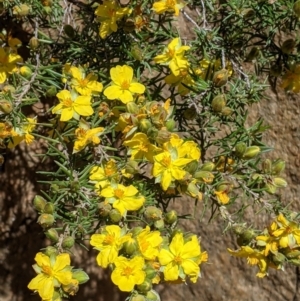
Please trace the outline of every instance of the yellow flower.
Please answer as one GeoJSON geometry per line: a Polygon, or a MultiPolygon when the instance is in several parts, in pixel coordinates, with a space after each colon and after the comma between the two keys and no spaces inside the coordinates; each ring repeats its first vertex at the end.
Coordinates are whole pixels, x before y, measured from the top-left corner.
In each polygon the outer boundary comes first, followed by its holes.
{"type": "Polygon", "coordinates": [[[167,11],[170,12],[174,12],[174,15],[177,16],[179,15],[179,11],[186,5],[183,1],[179,0],[160,0],[162,1],[155,2],[153,5],[152,9],[158,14],[162,14],[167,11]]]}
{"type": "Polygon", "coordinates": [[[216,194],[217,199],[220,203],[224,205],[229,204],[227,203],[231,200],[230,199],[227,193],[227,190],[222,190],[224,191],[214,191],[215,196],[216,194]]]}
{"type": "Polygon", "coordinates": [[[0,47],[0,84],[4,83],[6,80],[8,75],[13,73],[17,71],[17,69],[16,65],[18,62],[22,62],[22,58],[18,54],[9,52],[9,48],[6,48],[0,47]]]}
{"type": "Polygon", "coordinates": [[[128,241],[132,237],[128,234],[125,234],[124,228],[122,229],[116,225],[111,225],[105,227],[101,234],[93,234],[91,237],[90,244],[95,247],[95,249],[100,251],[97,257],[97,262],[100,267],[106,268],[110,263],[114,263],[118,255],[119,250],[122,248],[124,242],[128,241]]]}
{"type": "Polygon", "coordinates": [[[135,285],[138,285],[144,282],[146,274],[143,270],[144,264],[144,260],[142,257],[136,256],[134,258],[130,259],[120,256],[114,261],[115,267],[114,271],[112,273],[111,278],[114,284],[118,286],[121,291],[129,292],[132,291],[135,285]]]}
{"type": "Polygon", "coordinates": [[[260,246],[265,247],[264,254],[266,256],[268,256],[270,252],[276,255],[278,251],[278,239],[275,237],[274,237],[267,235],[260,235],[255,238],[257,241],[257,245],[260,246]]]}
{"type": "Polygon", "coordinates": [[[187,95],[190,91],[189,87],[193,87],[195,83],[188,69],[182,69],[178,72],[180,73],[176,76],[173,74],[168,75],[165,79],[165,82],[170,85],[177,86],[177,90],[179,94],[183,96],[187,95]]]}
{"type": "Polygon", "coordinates": [[[140,251],[143,256],[146,260],[151,260],[151,261],[155,260],[159,253],[159,248],[162,242],[162,238],[159,231],[151,231],[149,226],[146,227],[146,228],[142,230],[142,231],[137,237],[137,239],[140,251]]]}
{"type": "Polygon", "coordinates": [[[298,64],[291,70],[287,70],[285,74],[283,75],[282,80],[283,80],[281,85],[284,89],[295,92],[296,93],[300,92],[300,64],[298,64]]]}
{"type": "Polygon", "coordinates": [[[195,283],[200,274],[200,270],[199,265],[202,261],[207,261],[207,256],[205,251],[202,255],[199,243],[197,238],[194,234],[188,242],[184,242],[183,233],[177,233],[173,238],[169,246],[169,249],[162,249],[158,256],[160,264],[164,267],[163,271],[164,275],[164,279],[167,281],[176,281],[179,277],[183,280],[185,280],[186,276],[190,276],[191,281],[195,283]]]}
{"type": "Polygon", "coordinates": [[[75,67],[71,67],[69,71],[72,76],[71,85],[78,93],[82,95],[87,96],[94,94],[97,94],[103,90],[103,86],[101,82],[97,82],[97,76],[92,73],[86,75],[84,70],[80,65],[79,68],[75,67]]]}
{"type": "Polygon", "coordinates": [[[192,159],[178,157],[175,149],[172,154],[167,151],[165,151],[158,155],[154,156],[154,164],[152,172],[152,175],[156,178],[156,182],[160,182],[162,187],[165,192],[172,182],[176,180],[181,180],[185,177],[186,173],[182,168],[192,161],[192,159]]]}
{"type": "Polygon", "coordinates": [[[279,244],[281,248],[285,248],[288,247],[293,248],[296,246],[300,246],[300,230],[298,227],[297,223],[288,221],[283,215],[281,212],[277,218],[277,221],[279,225],[279,229],[275,230],[272,234],[276,237],[279,238],[279,244]]]}
{"type": "Polygon", "coordinates": [[[118,182],[118,177],[119,179],[118,173],[118,169],[116,164],[114,160],[110,159],[104,166],[105,167],[94,166],[91,171],[89,179],[94,182],[96,183],[96,188],[100,190],[102,188],[104,188],[111,184],[112,181],[118,182]]]}
{"type": "Polygon", "coordinates": [[[120,211],[121,215],[125,215],[127,210],[128,211],[134,211],[140,209],[143,205],[145,201],[145,200],[144,196],[140,195],[139,194],[138,190],[132,185],[126,187],[122,184],[118,184],[116,185],[104,188],[100,193],[101,196],[105,197],[107,202],[112,203],[114,208],[118,209],[120,211]]]}
{"type": "Polygon", "coordinates": [[[52,300],[53,295],[54,291],[54,287],[60,287],[62,283],[63,285],[67,285],[72,282],[72,274],[70,264],[70,258],[69,254],[65,253],[60,254],[56,256],[52,255],[50,257],[40,252],[36,254],[35,260],[37,264],[33,266],[38,275],[27,285],[30,290],[38,291],[40,297],[44,300],[52,300]]]}
{"type": "Polygon", "coordinates": [[[73,91],[71,92],[67,90],[62,90],[56,95],[60,102],[59,104],[52,109],[52,113],[55,114],[61,114],[60,121],[67,121],[71,119],[72,118],[79,119],[79,116],[89,116],[93,114],[93,109],[91,105],[91,96],[79,96],[73,91]]]}
{"type": "Polygon", "coordinates": [[[25,123],[19,128],[12,130],[12,140],[8,145],[9,149],[10,148],[14,147],[20,143],[24,140],[25,140],[26,144],[30,144],[34,140],[34,136],[32,135],[31,134],[34,129],[36,125],[36,119],[31,118],[27,118],[27,122],[23,122],[25,123]]]}
{"type": "Polygon", "coordinates": [[[0,125],[0,139],[4,139],[8,137],[12,136],[13,132],[13,128],[12,127],[9,123],[5,122],[1,122],[0,125]]]}
{"type": "Polygon", "coordinates": [[[154,58],[154,61],[159,64],[163,64],[169,66],[169,67],[174,75],[176,76],[180,75],[180,71],[188,69],[189,63],[185,57],[184,56],[185,51],[190,49],[190,47],[188,46],[181,46],[181,42],[180,38],[174,38],[168,45],[165,49],[163,53],[164,54],[159,55],[154,58]]]}
{"type": "Polygon", "coordinates": [[[247,263],[250,265],[257,265],[260,271],[260,272],[256,274],[257,277],[262,278],[268,275],[268,266],[269,266],[267,258],[264,254],[248,246],[242,246],[240,250],[234,251],[228,248],[229,249],[227,249],[230,254],[234,256],[239,257],[247,258],[247,263]]]}
{"type": "Polygon", "coordinates": [[[99,127],[91,129],[85,129],[81,127],[79,128],[77,128],[75,132],[76,138],[75,142],[74,143],[73,153],[79,152],[80,151],[88,144],[92,142],[95,145],[99,144],[101,140],[100,139],[99,137],[101,133],[102,133],[104,129],[103,127],[99,127]]]}
{"type": "Polygon", "coordinates": [[[130,9],[128,8],[121,8],[116,1],[106,1],[104,0],[102,5],[99,5],[95,12],[96,16],[98,16],[101,23],[99,31],[99,34],[102,39],[104,39],[110,34],[117,31],[118,27],[116,22],[123,18],[123,16],[130,13],[130,9]]]}
{"type": "Polygon", "coordinates": [[[154,154],[159,152],[160,150],[159,148],[154,145],[150,143],[146,134],[142,133],[136,133],[131,139],[124,142],[123,141],[123,145],[129,147],[130,149],[129,154],[131,154],[131,160],[142,160],[145,158],[152,163],[154,154]]]}
{"type": "Polygon", "coordinates": [[[110,74],[112,81],[111,85],[104,90],[104,94],[108,99],[112,100],[117,99],[121,100],[125,104],[129,102],[133,101],[133,94],[137,93],[138,94],[142,94],[145,90],[145,86],[141,84],[134,81],[133,78],[133,69],[129,66],[126,65],[120,66],[119,65],[110,69],[110,74]]]}

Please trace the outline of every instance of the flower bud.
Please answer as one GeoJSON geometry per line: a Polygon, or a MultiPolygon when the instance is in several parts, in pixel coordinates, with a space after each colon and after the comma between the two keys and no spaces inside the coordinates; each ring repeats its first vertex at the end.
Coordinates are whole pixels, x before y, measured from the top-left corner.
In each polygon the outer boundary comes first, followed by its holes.
{"type": "Polygon", "coordinates": [[[145,210],[144,214],[146,221],[151,222],[153,222],[162,219],[162,211],[158,208],[154,206],[148,206],[145,210]]]}
{"type": "Polygon", "coordinates": [[[230,116],[233,112],[233,111],[230,107],[226,107],[226,106],[222,109],[221,114],[224,116],[230,116]]]}
{"type": "Polygon", "coordinates": [[[202,200],[202,194],[199,190],[197,186],[193,183],[192,182],[188,184],[187,189],[187,193],[189,194],[193,197],[199,199],[197,200],[202,200]]]}
{"type": "Polygon", "coordinates": [[[246,151],[247,147],[245,143],[243,142],[238,142],[235,147],[235,154],[238,158],[242,158],[246,151]]]}
{"type": "Polygon", "coordinates": [[[45,13],[48,15],[51,14],[52,10],[52,8],[48,6],[44,6],[43,8],[45,13]]]}
{"type": "Polygon", "coordinates": [[[244,242],[246,244],[250,243],[251,240],[256,237],[256,234],[254,230],[252,229],[247,229],[240,234],[242,235],[240,235],[244,242]]]}
{"type": "Polygon", "coordinates": [[[65,292],[70,295],[73,296],[78,292],[79,288],[79,284],[77,280],[75,279],[71,279],[71,281],[66,285],[63,284],[62,287],[64,291],[65,292]]]}
{"type": "Polygon", "coordinates": [[[43,212],[44,213],[53,214],[55,208],[53,203],[49,202],[48,201],[44,207],[43,212]]]}
{"type": "Polygon", "coordinates": [[[144,270],[146,274],[146,278],[152,280],[157,275],[157,271],[152,267],[149,265],[150,266],[146,266],[148,267],[144,270]]]}
{"type": "Polygon", "coordinates": [[[285,54],[291,54],[293,51],[296,45],[296,41],[293,39],[289,39],[284,41],[281,47],[281,51],[285,54]]]}
{"type": "Polygon", "coordinates": [[[200,167],[201,171],[213,171],[215,167],[215,164],[212,162],[206,162],[200,167]]]}
{"type": "Polygon", "coordinates": [[[138,105],[135,102],[131,101],[130,103],[129,101],[126,105],[127,112],[129,112],[131,114],[138,114],[139,110],[140,110],[138,105]]]}
{"type": "Polygon", "coordinates": [[[8,114],[12,112],[13,111],[13,107],[12,104],[7,100],[4,99],[0,100],[0,115],[3,114],[8,114]]]}
{"type": "Polygon", "coordinates": [[[196,172],[199,166],[198,162],[195,160],[192,161],[186,165],[185,169],[188,173],[193,174],[196,172]]]}
{"type": "Polygon", "coordinates": [[[279,159],[274,162],[273,161],[272,168],[272,174],[277,175],[279,175],[285,168],[285,161],[284,161],[280,159],[279,159]]]}
{"type": "Polygon", "coordinates": [[[270,183],[266,183],[264,187],[264,189],[267,193],[274,194],[275,194],[275,193],[277,189],[278,188],[274,185],[270,183]]]}
{"type": "Polygon", "coordinates": [[[143,228],[141,227],[136,227],[132,228],[129,232],[129,233],[132,233],[132,236],[135,237],[140,234],[143,230],[143,228]]]}
{"type": "Polygon", "coordinates": [[[59,254],[58,250],[56,250],[58,249],[52,246],[47,246],[49,247],[46,247],[44,252],[48,257],[53,256],[55,256],[59,254]]]}
{"type": "Polygon", "coordinates": [[[118,223],[122,218],[122,216],[119,210],[115,209],[112,209],[109,214],[109,216],[110,220],[114,223],[118,223]]]}
{"type": "Polygon", "coordinates": [[[164,220],[162,219],[158,220],[157,219],[154,223],[154,227],[159,230],[164,229],[165,225],[164,224],[164,220]]]}
{"type": "Polygon", "coordinates": [[[300,266],[300,259],[291,259],[287,262],[291,263],[296,266],[300,266]]]}
{"type": "Polygon", "coordinates": [[[149,301],[161,301],[159,294],[154,290],[150,290],[152,291],[147,292],[146,296],[146,300],[149,301]]]}
{"type": "Polygon", "coordinates": [[[74,238],[70,236],[67,236],[63,238],[62,244],[61,244],[64,249],[69,249],[73,247],[75,242],[75,239],[74,238]]]}
{"type": "Polygon", "coordinates": [[[132,296],[130,300],[131,301],[146,301],[146,299],[144,295],[138,294],[133,296],[132,296]]]}
{"type": "Polygon", "coordinates": [[[139,60],[137,61],[142,61],[143,59],[143,52],[141,48],[140,48],[138,44],[134,44],[131,49],[131,53],[134,59],[139,60]]]}
{"type": "Polygon", "coordinates": [[[57,92],[57,88],[54,86],[52,86],[48,88],[46,92],[46,96],[48,97],[52,97],[56,96],[57,92]]]}
{"type": "Polygon", "coordinates": [[[54,221],[54,216],[50,214],[49,214],[44,213],[40,215],[37,222],[38,223],[44,228],[46,228],[52,226],[55,220],[54,221]]]}
{"type": "Polygon", "coordinates": [[[166,214],[164,219],[166,223],[170,225],[174,224],[177,220],[178,219],[177,212],[174,210],[169,211],[167,214],[166,214]]]}
{"type": "Polygon", "coordinates": [[[220,87],[226,84],[228,80],[228,70],[224,69],[221,70],[216,72],[215,72],[213,76],[213,82],[216,87],[220,87]]]}
{"type": "Polygon", "coordinates": [[[276,187],[279,188],[286,187],[287,185],[287,183],[283,178],[279,177],[275,177],[274,179],[273,177],[273,182],[276,187]]]}
{"type": "Polygon", "coordinates": [[[221,112],[224,107],[225,107],[226,103],[225,97],[222,95],[217,95],[212,101],[212,107],[213,111],[217,112],[221,112]]]}
{"type": "Polygon", "coordinates": [[[140,292],[145,294],[146,293],[152,289],[152,285],[151,281],[150,281],[146,279],[145,280],[142,284],[136,286],[137,290],[140,292]]]}
{"type": "Polygon", "coordinates": [[[257,146],[251,146],[247,148],[243,156],[243,159],[251,159],[253,158],[260,153],[260,148],[257,146]]]}
{"type": "Polygon", "coordinates": [[[246,230],[244,226],[242,225],[234,225],[236,226],[232,226],[234,227],[232,228],[235,234],[240,235],[246,230]]]}
{"type": "Polygon", "coordinates": [[[145,133],[149,132],[148,131],[152,126],[152,124],[150,120],[146,119],[141,119],[139,122],[139,128],[141,132],[145,133]]]}
{"type": "Polygon", "coordinates": [[[50,189],[54,192],[56,193],[59,192],[60,188],[58,184],[51,184],[50,189]]]}
{"type": "Polygon", "coordinates": [[[212,173],[208,171],[204,171],[202,170],[200,171],[199,171],[194,174],[194,178],[198,180],[200,180],[206,183],[211,183],[213,181],[214,177],[212,173]]]}
{"type": "Polygon", "coordinates": [[[262,168],[264,173],[268,174],[272,173],[271,172],[272,165],[271,160],[267,159],[262,163],[262,168]]]}
{"type": "Polygon", "coordinates": [[[13,7],[13,14],[19,17],[24,17],[28,15],[30,13],[31,7],[26,4],[19,4],[21,5],[17,5],[13,7]]]}
{"type": "Polygon", "coordinates": [[[29,41],[29,46],[31,50],[36,50],[39,46],[39,41],[36,37],[32,37],[29,41]]]}
{"type": "Polygon", "coordinates": [[[32,72],[30,68],[27,66],[22,66],[20,69],[20,73],[24,78],[28,79],[32,76],[32,72]]]}
{"type": "Polygon", "coordinates": [[[196,112],[195,108],[189,108],[185,110],[183,114],[185,119],[188,120],[192,120],[196,118],[197,116],[197,110],[196,112]]]}
{"type": "Polygon", "coordinates": [[[138,249],[137,242],[134,238],[129,239],[131,240],[126,241],[123,245],[123,249],[126,254],[129,255],[129,256],[134,254],[137,250],[138,249]]]}
{"type": "Polygon", "coordinates": [[[89,276],[83,271],[81,270],[77,270],[73,272],[72,273],[72,278],[77,280],[79,284],[81,284],[85,283],[89,280],[89,276]]]}
{"type": "Polygon", "coordinates": [[[40,212],[43,211],[44,208],[47,202],[42,196],[38,195],[36,195],[33,201],[33,205],[36,210],[40,212]]]}
{"type": "Polygon", "coordinates": [[[166,142],[170,141],[171,135],[171,134],[168,130],[164,129],[160,129],[162,130],[159,130],[155,139],[157,143],[162,144],[166,143],[166,142]]]}
{"type": "Polygon", "coordinates": [[[256,58],[258,56],[260,51],[258,47],[254,46],[254,48],[253,46],[247,55],[245,61],[250,62],[256,58]]]}
{"type": "Polygon", "coordinates": [[[277,265],[279,265],[285,262],[286,260],[286,258],[282,253],[278,252],[277,254],[272,256],[272,258],[273,262],[277,265]]]}
{"type": "Polygon", "coordinates": [[[300,17],[300,1],[296,1],[298,2],[295,2],[293,6],[293,10],[295,14],[299,19],[300,17]]]}
{"type": "Polygon", "coordinates": [[[15,93],[16,90],[14,86],[10,85],[5,85],[3,88],[3,92],[12,94],[15,93]]]}
{"type": "Polygon", "coordinates": [[[63,29],[65,34],[71,39],[73,39],[75,35],[75,33],[74,29],[71,25],[67,24],[65,25],[64,25],[63,29]]]}
{"type": "Polygon", "coordinates": [[[173,132],[175,128],[176,124],[176,123],[174,119],[170,119],[166,121],[165,125],[168,131],[173,132]]]}
{"type": "Polygon", "coordinates": [[[55,230],[57,229],[51,228],[49,229],[45,232],[46,237],[50,239],[53,243],[57,243],[59,239],[59,236],[57,231],[55,230]]]}
{"type": "Polygon", "coordinates": [[[299,259],[300,254],[300,250],[294,249],[296,250],[291,250],[287,253],[284,255],[289,259],[299,259]]]}
{"type": "Polygon", "coordinates": [[[110,204],[108,203],[102,202],[98,204],[99,214],[100,216],[104,217],[108,216],[112,208],[110,204]]]}

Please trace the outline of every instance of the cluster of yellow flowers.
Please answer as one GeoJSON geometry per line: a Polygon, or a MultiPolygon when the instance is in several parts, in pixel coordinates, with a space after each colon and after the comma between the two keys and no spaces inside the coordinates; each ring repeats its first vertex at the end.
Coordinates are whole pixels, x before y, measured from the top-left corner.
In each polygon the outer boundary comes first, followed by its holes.
{"type": "Polygon", "coordinates": [[[149,225],[145,228],[136,227],[129,231],[116,225],[102,227],[101,233],[92,235],[90,243],[96,250],[100,251],[97,257],[97,261],[98,265],[104,268],[111,267],[113,271],[111,275],[113,283],[117,285],[121,291],[131,292],[135,288],[142,293],[146,293],[152,289],[152,283],[158,284],[161,281],[185,281],[188,276],[192,282],[196,282],[200,274],[200,269],[199,265],[203,262],[207,261],[207,252],[201,252],[199,241],[195,235],[183,235],[183,233],[174,233],[171,237],[167,236],[161,236],[160,231],[151,231],[149,225]]]}
{"type": "Polygon", "coordinates": [[[240,229],[237,232],[240,236],[238,241],[242,247],[239,250],[235,251],[228,249],[229,253],[234,256],[247,258],[248,265],[257,265],[259,269],[257,276],[261,278],[268,275],[268,268],[281,269],[283,270],[284,264],[289,262],[299,266],[300,262],[300,223],[292,220],[297,216],[291,216],[289,220],[284,214],[280,213],[270,226],[264,230],[261,234],[257,235],[256,231],[240,229]]]}

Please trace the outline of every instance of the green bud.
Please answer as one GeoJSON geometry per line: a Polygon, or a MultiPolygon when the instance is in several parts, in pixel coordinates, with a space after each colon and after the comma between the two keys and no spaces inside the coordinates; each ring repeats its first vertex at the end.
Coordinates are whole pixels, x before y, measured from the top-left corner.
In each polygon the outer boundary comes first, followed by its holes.
{"type": "Polygon", "coordinates": [[[49,202],[48,201],[44,207],[43,211],[44,213],[53,214],[55,208],[53,203],[49,202]]]}
{"type": "Polygon", "coordinates": [[[185,110],[183,114],[185,119],[188,120],[192,120],[196,118],[197,116],[197,110],[196,112],[195,108],[189,108],[185,110]]]}
{"type": "Polygon", "coordinates": [[[256,58],[259,54],[260,51],[258,47],[255,46],[254,48],[253,46],[247,55],[245,61],[250,62],[256,58]]]}
{"type": "Polygon", "coordinates": [[[274,185],[270,183],[266,183],[264,187],[264,189],[267,193],[274,194],[276,193],[277,187],[274,185]]]}
{"type": "Polygon", "coordinates": [[[193,174],[196,172],[199,166],[198,162],[195,160],[192,161],[186,165],[185,169],[188,173],[193,174]]]}
{"type": "Polygon", "coordinates": [[[300,259],[291,259],[287,262],[291,263],[296,266],[300,266],[300,259]]]}
{"type": "Polygon", "coordinates": [[[130,300],[131,301],[147,301],[144,295],[138,294],[133,296],[132,296],[130,300]]]}
{"type": "Polygon", "coordinates": [[[51,86],[51,87],[47,89],[46,94],[47,97],[52,97],[56,96],[57,92],[57,88],[55,86],[51,86]]]}
{"type": "Polygon", "coordinates": [[[159,130],[155,139],[157,143],[161,144],[165,144],[163,143],[170,141],[171,134],[168,130],[164,129],[160,129],[162,130],[159,130]]]}
{"type": "Polygon", "coordinates": [[[130,256],[131,255],[132,255],[136,252],[138,248],[137,241],[133,238],[129,239],[131,240],[126,241],[123,245],[123,249],[126,254],[130,256]]]}
{"type": "Polygon", "coordinates": [[[59,254],[58,250],[56,250],[58,249],[52,246],[48,246],[48,248],[47,246],[44,252],[48,257],[53,256],[55,256],[59,254]]]}
{"type": "Polygon", "coordinates": [[[154,206],[150,206],[146,207],[144,214],[146,221],[151,222],[153,222],[162,219],[162,211],[158,208],[154,206]]]}
{"type": "Polygon", "coordinates": [[[153,267],[149,266],[144,270],[146,274],[146,278],[152,280],[157,274],[157,272],[153,267]]]}
{"type": "Polygon", "coordinates": [[[226,106],[222,109],[221,114],[224,116],[230,116],[233,112],[233,111],[230,107],[226,107],[226,106]]]}
{"type": "Polygon", "coordinates": [[[294,249],[296,250],[292,250],[285,254],[285,256],[289,259],[299,259],[300,254],[300,250],[294,249]]]}
{"type": "Polygon", "coordinates": [[[48,227],[52,226],[55,220],[54,221],[54,216],[50,214],[48,214],[44,213],[40,215],[37,222],[38,223],[44,228],[48,228],[48,227]]]}
{"type": "Polygon", "coordinates": [[[139,61],[142,61],[143,59],[143,54],[142,50],[139,46],[138,44],[134,44],[131,49],[131,53],[134,58],[135,59],[139,61]]]}
{"type": "Polygon", "coordinates": [[[201,171],[213,171],[215,167],[215,164],[212,162],[206,162],[200,167],[201,171]]]}
{"type": "Polygon", "coordinates": [[[32,74],[32,73],[31,69],[27,66],[22,66],[20,69],[20,73],[23,77],[27,79],[31,78],[32,74]]]}
{"type": "Polygon", "coordinates": [[[79,283],[80,284],[86,283],[89,279],[89,277],[84,271],[80,270],[75,270],[77,271],[72,272],[72,278],[77,280],[79,283]]]}
{"type": "Polygon", "coordinates": [[[235,234],[240,235],[246,230],[244,226],[242,225],[234,225],[236,226],[232,226],[234,227],[232,228],[235,234]]]}
{"type": "Polygon", "coordinates": [[[277,175],[279,175],[285,168],[285,161],[284,161],[280,159],[279,159],[274,162],[273,161],[272,168],[272,174],[277,175]]]}
{"type": "Polygon", "coordinates": [[[178,219],[177,212],[174,210],[169,211],[167,214],[166,214],[164,219],[166,223],[170,225],[174,224],[177,220],[178,219]]]}
{"type": "Polygon", "coordinates": [[[103,202],[102,202],[98,204],[99,214],[100,216],[104,217],[108,216],[112,208],[110,204],[103,202]]]}
{"type": "Polygon", "coordinates": [[[150,281],[146,279],[142,284],[136,286],[137,290],[140,292],[145,294],[146,293],[152,289],[152,285],[151,281],[150,281]]]}
{"type": "Polygon", "coordinates": [[[31,8],[31,7],[26,4],[21,4],[19,5],[15,5],[13,8],[13,14],[19,17],[24,17],[28,15],[29,15],[31,8]]]}
{"type": "Polygon", "coordinates": [[[129,101],[126,105],[127,112],[129,112],[131,114],[138,114],[139,110],[140,110],[138,105],[135,102],[131,101],[130,103],[129,101]]]}
{"type": "Polygon", "coordinates": [[[46,237],[50,239],[53,243],[57,243],[59,239],[59,235],[56,229],[52,228],[48,229],[45,233],[46,237]]]}
{"type": "Polygon", "coordinates": [[[39,46],[39,41],[36,37],[32,37],[29,41],[29,46],[31,50],[36,50],[39,46]]]}
{"type": "Polygon", "coordinates": [[[64,25],[63,29],[66,35],[71,39],[73,39],[75,37],[75,33],[74,29],[71,25],[67,24],[65,25],[64,25]]]}
{"type": "Polygon", "coordinates": [[[216,87],[220,87],[226,84],[228,80],[228,70],[224,69],[221,70],[216,72],[215,72],[213,76],[213,82],[216,87]]]}
{"type": "Polygon", "coordinates": [[[138,162],[137,162],[133,160],[130,160],[126,163],[125,168],[125,172],[133,175],[139,173],[139,169],[138,162]]]}
{"type": "Polygon", "coordinates": [[[199,171],[194,174],[194,178],[198,180],[200,180],[207,183],[211,183],[213,181],[214,177],[212,173],[208,171],[202,170],[199,171]]]}
{"type": "Polygon", "coordinates": [[[3,92],[12,94],[15,93],[16,90],[14,86],[10,85],[5,85],[3,88],[3,92]]]}
{"type": "Polygon", "coordinates": [[[64,285],[64,284],[62,285],[63,291],[67,293],[68,295],[73,296],[78,292],[79,288],[79,284],[77,280],[76,279],[72,279],[68,284],[64,285]]]}
{"type": "Polygon", "coordinates": [[[3,99],[1,100],[0,101],[0,114],[8,114],[12,112],[13,110],[13,108],[12,104],[7,100],[3,99]]]}
{"type": "Polygon", "coordinates": [[[271,172],[272,165],[271,160],[267,159],[262,163],[262,168],[264,173],[268,174],[272,173],[271,172]]]}
{"type": "Polygon", "coordinates": [[[64,249],[69,249],[73,247],[75,243],[75,239],[74,238],[70,236],[67,236],[63,238],[62,244],[61,244],[64,249]]]}
{"type": "Polygon", "coordinates": [[[156,220],[154,223],[154,227],[159,230],[164,229],[165,225],[164,224],[164,220],[162,219],[160,220],[156,220]]]}
{"type": "Polygon", "coordinates": [[[217,95],[212,101],[212,107],[213,111],[217,112],[221,112],[224,107],[225,107],[226,103],[225,97],[222,95],[217,95]]]}
{"type": "Polygon", "coordinates": [[[254,158],[256,156],[260,153],[260,148],[257,146],[251,146],[247,148],[243,156],[243,158],[247,160],[250,159],[254,158]]]}
{"type": "Polygon", "coordinates": [[[159,294],[154,290],[150,290],[152,291],[147,292],[146,296],[146,300],[149,301],[161,301],[159,294]]]}
{"type": "Polygon", "coordinates": [[[293,6],[293,10],[295,14],[299,19],[300,17],[300,1],[296,1],[293,6]]]}
{"type": "Polygon", "coordinates": [[[45,13],[48,15],[52,13],[52,8],[48,6],[44,6],[43,8],[45,13]]]}
{"type": "Polygon", "coordinates": [[[109,216],[110,220],[114,223],[118,223],[120,220],[121,222],[122,216],[119,210],[115,209],[112,209],[109,214],[109,216]]]}
{"type": "Polygon", "coordinates": [[[284,41],[281,47],[281,51],[286,54],[291,54],[293,51],[296,45],[296,41],[293,39],[289,39],[285,41],[284,41]]]}
{"type": "Polygon", "coordinates": [[[141,132],[145,133],[149,132],[148,131],[152,126],[152,124],[150,120],[146,119],[141,119],[139,122],[139,128],[141,132]]]}
{"type": "Polygon", "coordinates": [[[287,186],[287,182],[282,178],[278,177],[274,177],[276,178],[273,178],[273,182],[276,187],[278,188],[282,188],[287,186]]]}
{"type": "Polygon", "coordinates": [[[172,132],[174,129],[176,125],[176,123],[174,119],[170,119],[166,121],[165,125],[168,131],[172,132]]]}
{"type": "Polygon", "coordinates": [[[133,234],[131,235],[134,237],[135,237],[141,233],[143,229],[142,227],[135,227],[133,228],[128,232],[133,234]]]}
{"type": "Polygon", "coordinates": [[[255,232],[253,229],[247,229],[240,234],[242,235],[240,235],[244,242],[247,244],[254,238],[255,238],[257,234],[255,232]]]}
{"type": "Polygon", "coordinates": [[[272,259],[275,264],[275,265],[279,265],[285,262],[286,260],[286,258],[282,253],[278,252],[277,254],[272,256],[272,259]]]}
{"type": "Polygon", "coordinates": [[[244,142],[240,142],[236,144],[235,149],[235,154],[238,158],[242,158],[246,151],[247,147],[245,143],[244,142]]]}

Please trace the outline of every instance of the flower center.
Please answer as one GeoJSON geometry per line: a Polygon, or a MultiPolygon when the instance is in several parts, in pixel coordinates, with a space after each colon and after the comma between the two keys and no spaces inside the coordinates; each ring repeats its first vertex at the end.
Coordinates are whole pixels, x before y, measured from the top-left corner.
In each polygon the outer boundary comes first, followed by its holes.
{"type": "Polygon", "coordinates": [[[115,240],[115,237],[113,235],[109,234],[105,237],[104,242],[105,243],[109,245],[113,245],[115,240]]]}
{"type": "Polygon", "coordinates": [[[174,261],[179,265],[181,265],[182,262],[182,258],[179,256],[175,256],[174,261]]]}
{"type": "Polygon", "coordinates": [[[52,270],[50,266],[47,266],[43,265],[42,268],[43,272],[49,276],[52,276],[52,270]]]}
{"type": "Polygon", "coordinates": [[[120,199],[123,197],[124,193],[125,192],[121,189],[115,189],[114,192],[115,197],[119,198],[120,199]]]}
{"type": "Polygon", "coordinates": [[[150,244],[148,241],[144,240],[140,243],[140,248],[142,252],[146,251],[148,248],[150,244]]]}
{"type": "Polygon", "coordinates": [[[124,90],[128,90],[130,86],[130,82],[126,81],[123,81],[121,85],[121,89],[124,90]]]}
{"type": "Polygon", "coordinates": [[[139,145],[140,152],[141,151],[147,153],[148,152],[148,148],[146,144],[143,143],[139,145]]]}
{"type": "Polygon", "coordinates": [[[127,277],[131,275],[133,271],[133,269],[131,267],[127,266],[124,268],[123,267],[122,276],[127,276],[127,277]]]}
{"type": "Polygon", "coordinates": [[[78,81],[80,87],[83,88],[87,86],[88,80],[86,79],[82,79],[78,81]]]}
{"type": "Polygon", "coordinates": [[[69,97],[68,99],[64,99],[63,102],[62,100],[63,106],[68,107],[72,107],[73,103],[73,102],[69,97]]]}
{"type": "Polygon", "coordinates": [[[171,163],[171,159],[170,156],[166,155],[166,157],[165,155],[161,162],[162,165],[166,167],[169,167],[171,163]]]}
{"type": "Polygon", "coordinates": [[[172,0],[167,0],[166,2],[166,6],[170,8],[174,8],[175,4],[176,6],[176,1],[172,0]]]}

